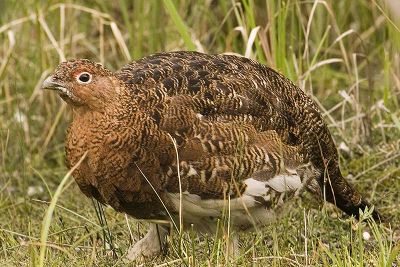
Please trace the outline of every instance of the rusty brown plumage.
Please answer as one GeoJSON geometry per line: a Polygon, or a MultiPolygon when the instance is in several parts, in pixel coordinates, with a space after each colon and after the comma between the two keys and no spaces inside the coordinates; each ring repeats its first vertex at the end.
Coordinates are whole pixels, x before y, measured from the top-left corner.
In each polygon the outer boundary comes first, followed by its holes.
{"type": "MultiPolygon", "coordinates": [[[[170,198],[170,193],[179,193],[178,168],[179,163],[182,191],[198,196],[202,199],[223,199],[228,195],[233,198],[239,198],[244,194],[250,177],[279,192],[279,182],[268,182],[279,176],[294,175],[306,184],[313,181],[312,191],[320,195],[324,191],[327,200],[335,204],[348,214],[358,216],[359,208],[364,209],[368,204],[361,196],[342,176],[339,168],[338,155],[333,139],[314,102],[301,90],[285,77],[273,70],[250,59],[229,55],[210,55],[193,52],[172,52],[152,55],[131,63],[114,73],[99,65],[87,60],[75,60],[62,63],[43,86],[58,90],[62,98],[73,108],[73,119],[68,131],[66,146],[66,161],[69,168],[75,165],[84,153],[88,152],[87,157],[73,174],[76,181],[85,194],[137,218],[162,219],[166,217],[165,207],[173,213],[177,211],[170,198]],[[177,164],[175,148],[171,138],[176,140],[179,162],[177,164]]],[[[374,217],[379,219],[379,214],[374,212],[374,217]]],[[[297,180],[290,186],[297,186],[297,180]]]]}

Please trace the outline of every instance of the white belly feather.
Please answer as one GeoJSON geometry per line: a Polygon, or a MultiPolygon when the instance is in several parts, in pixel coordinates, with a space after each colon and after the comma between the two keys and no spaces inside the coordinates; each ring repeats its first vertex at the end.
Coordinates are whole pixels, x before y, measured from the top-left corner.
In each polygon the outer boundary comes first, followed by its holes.
{"type": "MultiPolygon", "coordinates": [[[[217,225],[217,220],[221,218],[228,218],[233,226],[240,229],[246,229],[267,224],[277,218],[277,215],[281,214],[283,210],[283,205],[288,199],[284,196],[295,196],[305,185],[305,179],[301,179],[297,173],[291,173],[278,175],[266,181],[260,181],[250,178],[244,180],[246,188],[241,197],[232,199],[201,199],[199,196],[186,191],[182,193],[182,209],[184,228],[191,227],[200,232],[215,232],[217,225]]],[[[180,193],[169,193],[168,196],[176,211],[179,211],[180,201],[180,193]]],[[[173,221],[179,222],[178,215],[173,221]]]]}

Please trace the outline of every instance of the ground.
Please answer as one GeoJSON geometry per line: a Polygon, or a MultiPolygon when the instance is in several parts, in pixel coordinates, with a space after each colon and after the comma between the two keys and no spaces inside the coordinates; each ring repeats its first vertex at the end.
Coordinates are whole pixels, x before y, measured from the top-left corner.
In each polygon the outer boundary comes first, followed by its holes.
{"type": "Polygon", "coordinates": [[[130,61],[154,52],[190,49],[212,53],[231,52],[248,56],[272,67],[285,74],[316,100],[339,148],[342,169],[345,175],[389,220],[382,225],[354,221],[330,205],[316,202],[308,193],[294,202],[285,218],[267,227],[240,235],[241,248],[235,260],[228,260],[224,240],[189,232],[181,236],[177,232],[171,236],[168,255],[148,260],[145,266],[215,266],[219,265],[260,266],[399,266],[400,180],[400,33],[398,19],[390,9],[390,1],[277,1],[134,1],[121,0],[117,5],[109,1],[27,1],[8,0],[0,2],[0,93],[0,266],[126,266],[125,254],[130,246],[145,234],[148,225],[126,217],[107,207],[101,207],[82,195],[65,167],[63,145],[70,112],[54,94],[39,91],[40,83],[63,58],[83,57],[98,61],[115,70],[130,61]]]}

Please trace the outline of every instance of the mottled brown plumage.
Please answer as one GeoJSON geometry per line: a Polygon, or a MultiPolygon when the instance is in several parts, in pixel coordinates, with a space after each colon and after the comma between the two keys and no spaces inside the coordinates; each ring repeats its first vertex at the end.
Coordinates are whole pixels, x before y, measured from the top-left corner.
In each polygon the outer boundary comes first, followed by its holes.
{"type": "MultiPolygon", "coordinates": [[[[269,213],[281,205],[284,199],[299,194],[302,188],[307,188],[317,195],[323,196],[350,215],[358,216],[359,209],[364,209],[368,204],[361,196],[341,175],[336,147],[316,105],[307,95],[285,77],[273,70],[250,59],[229,55],[209,55],[193,52],[172,52],[152,55],[131,63],[114,73],[88,60],[74,60],[62,63],[45,82],[44,87],[56,89],[73,110],[73,120],[69,128],[66,143],[66,159],[68,168],[72,168],[87,151],[87,157],[73,174],[77,183],[84,194],[136,218],[149,219],[170,219],[169,215],[176,216],[179,210],[175,196],[180,193],[177,160],[178,153],[182,195],[185,199],[186,224],[202,222],[203,217],[219,217],[221,207],[218,201],[230,198],[247,204],[245,211],[237,205],[238,214],[255,213],[252,223],[263,224],[265,219],[262,210],[269,213]]],[[[239,228],[248,228],[251,224],[238,215],[237,224],[239,228]]],[[[379,218],[378,212],[374,212],[373,217],[379,218]]]]}

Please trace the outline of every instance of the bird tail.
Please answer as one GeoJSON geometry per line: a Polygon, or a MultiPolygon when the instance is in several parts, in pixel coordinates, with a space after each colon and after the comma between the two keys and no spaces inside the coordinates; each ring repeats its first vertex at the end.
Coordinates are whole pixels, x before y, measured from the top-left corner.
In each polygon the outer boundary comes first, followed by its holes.
{"type": "MultiPolygon", "coordinates": [[[[334,172],[329,174],[329,178],[327,182],[324,182],[324,177],[320,177],[320,183],[322,189],[325,194],[326,200],[331,203],[335,205],[347,214],[354,217],[358,220],[360,216],[360,210],[363,211],[367,208],[370,210],[372,209],[372,205],[359,194],[354,187],[347,182],[341,174],[339,168],[334,172]]],[[[377,222],[382,222],[383,218],[379,212],[374,208],[371,215],[373,219],[377,222]]]]}

